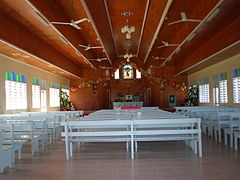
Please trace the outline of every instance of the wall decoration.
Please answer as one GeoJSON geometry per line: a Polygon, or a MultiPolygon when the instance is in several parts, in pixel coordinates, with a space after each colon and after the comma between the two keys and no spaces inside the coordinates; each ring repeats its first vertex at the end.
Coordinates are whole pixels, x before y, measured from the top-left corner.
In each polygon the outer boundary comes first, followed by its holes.
{"type": "Polygon", "coordinates": [[[94,95],[97,91],[97,84],[93,84],[92,87],[93,85],[93,89],[94,95]]]}
{"type": "MultiPolygon", "coordinates": [[[[128,64],[129,65],[133,67],[131,68],[137,69],[141,72],[142,76],[148,80],[148,84],[151,86],[155,84],[160,84],[160,90],[165,90],[167,86],[174,88],[180,92],[186,92],[187,90],[187,86],[185,82],[181,82],[181,83],[167,79],[163,77],[158,77],[148,73],[148,72],[143,70],[143,69],[138,67],[135,63],[126,63],[125,61],[121,61],[117,67],[113,68],[112,72],[112,76],[114,79],[114,73],[117,69],[121,69],[122,68],[126,65],[128,64]]],[[[105,88],[107,80],[110,80],[104,76],[100,76],[95,80],[90,80],[81,82],[77,87],[74,86],[70,87],[70,92],[76,92],[78,88],[79,89],[88,88],[92,86],[93,86],[93,88],[97,90],[97,84],[104,81],[103,85],[105,88]]],[[[135,79],[134,78],[132,82],[139,82],[139,80],[135,79]]],[[[122,79],[118,79],[119,82],[124,82],[124,80],[122,79]]]]}

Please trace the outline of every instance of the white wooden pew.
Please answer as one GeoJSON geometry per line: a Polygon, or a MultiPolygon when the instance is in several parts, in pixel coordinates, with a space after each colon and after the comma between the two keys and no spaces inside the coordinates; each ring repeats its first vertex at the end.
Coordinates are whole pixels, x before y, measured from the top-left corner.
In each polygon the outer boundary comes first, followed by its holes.
{"type": "Polygon", "coordinates": [[[18,154],[18,160],[21,160],[22,158],[22,144],[26,143],[28,141],[22,140],[14,140],[14,135],[13,128],[14,130],[13,124],[4,123],[0,123],[0,131],[3,131],[5,134],[5,138],[3,142],[1,143],[4,145],[8,145],[12,146],[13,150],[12,157],[12,161],[15,162],[15,152],[19,153],[18,154]]]}
{"type": "Polygon", "coordinates": [[[134,140],[135,142],[146,141],[192,141],[194,145],[193,148],[196,154],[198,148],[199,157],[202,157],[202,150],[201,129],[201,120],[198,118],[187,118],[189,119],[183,118],[185,119],[161,119],[135,120],[133,121],[134,133],[133,131],[134,136],[134,140]]]}
{"type": "Polygon", "coordinates": [[[114,120],[96,121],[92,120],[90,121],[73,121],[63,122],[62,124],[64,127],[64,131],[61,135],[65,138],[66,154],[66,159],[69,160],[69,158],[73,156],[72,155],[73,143],[80,142],[126,142],[126,143],[130,142],[131,144],[131,156],[132,160],[134,158],[133,135],[133,124],[131,120],[114,120]],[[83,131],[78,131],[79,129],[83,131]]]}
{"type": "MultiPolygon", "coordinates": [[[[51,135],[49,131],[48,130],[47,117],[43,116],[22,116],[18,117],[4,118],[3,120],[7,122],[18,123],[18,122],[23,123],[34,123],[34,133],[36,136],[37,134],[40,139],[41,137],[42,145],[42,149],[46,148],[48,145],[49,140],[50,142],[51,136],[51,135]]],[[[30,132],[28,132],[29,134],[30,136],[30,132]]],[[[21,133],[20,130],[19,133],[21,133]]],[[[26,135],[26,132],[25,133],[26,135]]]]}
{"type": "Polygon", "coordinates": [[[4,169],[8,167],[11,168],[12,166],[12,154],[13,150],[12,146],[6,146],[1,143],[3,142],[5,138],[4,136],[4,132],[2,131],[0,131],[0,173],[3,173],[4,169]]]}

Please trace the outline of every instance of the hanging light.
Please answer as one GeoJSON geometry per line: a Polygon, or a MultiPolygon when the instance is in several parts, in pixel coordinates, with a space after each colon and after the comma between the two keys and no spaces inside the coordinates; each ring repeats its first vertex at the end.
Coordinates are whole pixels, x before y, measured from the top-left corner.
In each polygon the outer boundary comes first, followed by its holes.
{"type": "Polygon", "coordinates": [[[126,33],[126,39],[130,39],[131,37],[131,33],[134,32],[135,32],[135,27],[133,26],[129,27],[128,25],[128,21],[127,19],[127,24],[121,28],[121,32],[124,33],[126,33]]]}
{"type": "Polygon", "coordinates": [[[126,39],[131,39],[131,34],[130,33],[126,33],[126,39]]]}

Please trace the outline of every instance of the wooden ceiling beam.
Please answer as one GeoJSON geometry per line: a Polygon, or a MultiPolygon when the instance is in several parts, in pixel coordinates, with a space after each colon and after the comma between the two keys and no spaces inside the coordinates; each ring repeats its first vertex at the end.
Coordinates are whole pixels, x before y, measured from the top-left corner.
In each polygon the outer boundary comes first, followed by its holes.
{"type": "Polygon", "coordinates": [[[149,7],[148,14],[146,18],[145,28],[144,30],[140,48],[139,55],[144,61],[145,64],[149,54],[156,39],[160,29],[164,20],[164,18],[167,13],[172,2],[172,0],[169,1],[165,0],[162,1],[154,0],[152,2],[151,0],[149,7]]]}
{"type": "Polygon", "coordinates": [[[0,11],[0,20],[3,25],[4,23],[4,25],[0,27],[0,38],[5,41],[36,56],[41,58],[56,66],[57,66],[77,76],[81,77],[81,67],[74,63],[64,56],[60,54],[60,53],[47,43],[41,39],[36,35],[31,33],[28,29],[10,16],[2,11],[0,11]]]}
{"type": "Polygon", "coordinates": [[[85,10],[93,24],[97,33],[104,47],[105,51],[105,52],[109,58],[110,64],[117,58],[114,42],[112,35],[111,28],[107,16],[108,18],[105,5],[104,0],[92,0],[90,1],[82,0],[82,3],[85,9],[85,10]]]}
{"type": "MultiPolygon", "coordinates": [[[[71,44],[74,48],[75,49],[80,52],[84,60],[93,67],[95,68],[91,62],[86,59],[89,59],[96,58],[96,56],[93,51],[89,52],[78,46],[80,44],[85,44],[86,42],[88,31],[91,31],[87,27],[90,25],[84,25],[84,23],[88,23],[90,22],[85,22],[78,25],[83,29],[77,30],[71,26],[63,25],[54,25],[55,29],[65,37],[71,44]]],[[[58,2],[54,0],[49,1],[46,3],[45,1],[31,0],[26,0],[30,2],[32,6],[38,10],[51,22],[69,22],[72,20],[69,14],[67,14],[65,9],[63,8],[69,8],[67,7],[62,7],[59,2],[58,2]]],[[[87,18],[82,16],[81,18],[87,18]]]]}
{"type": "MultiPolygon", "coordinates": [[[[213,60],[210,57],[215,54],[217,54],[226,48],[230,47],[240,40],[240,28],[239,24],[240,20],[239,4],[235,2],[239,0],[230,0],[228,1],[224,1],[220,7],[221,11],[217,17],[215,17],[213,21],[209,22],[208,28],[203,28],[198,32],[196,37],[194,37],[194,41],[187,44],[182,48],[185,48],[172,59],[174,60],[175,72],[176,74],[180,74],[187,71],[192,72],[191,68],[200,69],[196,66],[203,68],[208,66],[214,64],[213,60]],[[206,61],[211,59],[211,62],[207,63],[206,61]]],[[[228,53],[229,57],[231,56],[231,53],[228,53]]],[[[215,63],[219,62],[218,58],[215,63]]]]}

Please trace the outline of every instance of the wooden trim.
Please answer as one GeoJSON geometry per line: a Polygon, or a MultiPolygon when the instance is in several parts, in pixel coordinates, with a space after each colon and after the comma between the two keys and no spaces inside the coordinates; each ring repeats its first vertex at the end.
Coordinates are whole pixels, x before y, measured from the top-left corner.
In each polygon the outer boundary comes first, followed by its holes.
{"type": "MultiPolygon", "coordinates": [[[[29,52],[17,47],[18,46],[16,46],[1,39],[0,38],[0,42],[5,44],[13,48],[18,50],[31,56],[49,65],[53,66],[53,67],[65,72],[72,75],[73,76],[79,79],[83,79],[82,78],[74,74],[59,67],[53,64],[52,64],[45,60],[37,56],[36,56],[29,52]]],[[[46,71],[46,70],[39,68],[23,62],[19,61],[18,62],[34,67],[45,71],[46,71]]],[[[2,54],[3,55],[8,57],[12,59],[15,59],[6,55],[2,54]]]]}
{"type": "MultiPolygon", "coordinates": [[[[96,67],[89,61],[87,59],[75,46],[72,46],[74,45],[70,42],[68,40],[58,29],[54,27],[50,21],[44,16],[45,19],[49,22],[49,26],[55,30],[60,36],[59,38],[62,37],[66,39],[69,45],[73,48],[75,52],[78,51],[80,53],[84,60],[84,62],[91,65],[91,68],[96,69],[96,67]]],[[[30,5],[30,7],[34,9],[34,11],[38,12],[39,13],[43,16],[41,12],[28,0],[24,0],[30,5]]]]}
{"type": "Polygon", "coordinates": [[[185,72],[190,70],[191,69],[204,62],[210,59],[210,58],[214,58],[213,57],[218,55],[223,52],[229,49],[238,44],[240,44],[240,40],[237,41],[226,47],[222,49],[208,57],[202,60],[188,68],[174,75],[175,76],[177,76],[185,72]]]}
{"type": "MultiPolygon", "coordinates": [[[[192,34],[196,32],[200,27],[203,23],[205,23],[207,19],[218,7],[224,0],[220,0],[215,6],[205,17],[194,29],[179,45],[178,47],[180,48],[188,39],[188,38],[192,36],[192,34]]],[[[160,66],[161,67],[165,66],[167,62],[168,62],[172,59],[169,58],[172,57],[175,53],[177,48],[175,48],[175,49],[167,58],[160,66]]]]}
{"type": "Polygon", "coordinates": [[[137,57],[138,57],[141,44],[143,35],[144,28],[146,23],[146,19],[148,12],[150,1],[151,0],[147,0],[145,11],[144,17],[142,25],[140,37],[138,46],[137,53],[136,52],[137,57]]]}
{"type": "Polygon", "coordinates": [[[104,46],[103,45],[101,37],[96,27],[96,26],[95,22],[94,22],[90,12],[86,3],[85,0],[81,0],[83,6],[87,15],[90,20],[95,31],[104,50],[110,64],[112,65],[112,62],[108,54],[107,53],[107,52],[104,46]]]}
{"type": "Polygon", "coordinates": [[[117,49],[115,37],[113,33],[113,30],[111,20],[109,13],[107,2],[107,0],[104,0],[105,7],[107,14],[108,21],[109,23],[112,36],[114,43],[115,50],[118,58],[119,55],[117,49]]]}
{"type": "Polygon", "coordinates": [[[145,64],[147,60],[153,46],[161,28],[165,18],[171,5],[173,1],[174,0],[168,0],[167,4],[165,8],[161,18],[160,20],[157,28],[151,43],[150,45],[147,53],[144,60],[144,62],[145,64]]]}

